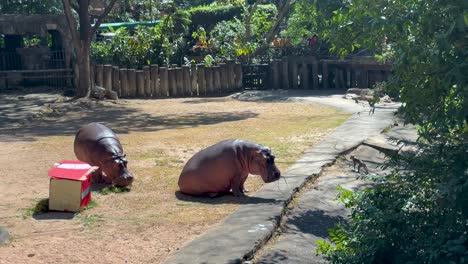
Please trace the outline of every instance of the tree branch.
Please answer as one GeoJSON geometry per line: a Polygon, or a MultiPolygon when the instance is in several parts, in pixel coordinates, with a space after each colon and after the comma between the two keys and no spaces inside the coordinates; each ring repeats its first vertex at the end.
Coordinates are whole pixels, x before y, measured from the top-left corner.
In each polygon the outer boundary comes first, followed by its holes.
{"type": "Polygon", "coordinates": [[[291,7],[295,2],[295,1],[290,0],[286,0],[285,2],[279,10],[277,18],[272,26],[265,36],[265,41],[252,55],[252,56],[256,56],[262,53],[268,48],[274,37],[277,33],[279,28],[279,26],[289,11],[291,7]]]}
{"type": "Polygon", "coordinates": [[[105,18],[112,9],[114,6],[117,0],[111,0],[111,1],[107,6],[101,15],[98,17],[96,22],[92,28],[91,27],[91,32],[90,36],[92,36],[94,35],[101,24],[103,19],[105,18]]]}
{"type": "MultiPolygon", "coordinates": [[[[73,17],[71,13],[71,9],[69,0],[62,0],[64,11],[69,28],[72,39],[72,42],[76,44],[80,43],[78,34],[77,30],[77,26],[76,21],[73,17]]],[[[79,47],[74,47],[77,48],[79,47]]]]}
{"type": "Polygon", "coordinates": [[[70,2],[71,9],[72,7],[74,11],[75,10],[78,14],[79,10],[79,6],[78,5],[73,3],[74,2],[70,2]]]}
{"type": "Polygon", "coordinates": [[[252,36],[251,27],[251,19],[257,8],[257,7],[261,0],[256,0],[256,2],[255,2],[247,16],[245,18],[245,29],[246,27],[245,38],[246,40],[250,40],[251,36],[252,36]]]}

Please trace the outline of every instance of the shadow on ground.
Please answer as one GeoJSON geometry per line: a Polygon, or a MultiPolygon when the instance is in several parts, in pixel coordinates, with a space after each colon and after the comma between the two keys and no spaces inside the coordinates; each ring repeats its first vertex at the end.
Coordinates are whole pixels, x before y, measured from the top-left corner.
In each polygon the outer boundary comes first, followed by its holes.
{"type": "Polygon", "coordinates": [[[178,200],[183,201],[196,203],[211,204],[215,205],[218,204],[274,204],[280,202],[275,199],[271,199],[256,197],[249,196],[237,197],[233,196],[231,192],[214,198],[211,198],[203,196],[192,196],[184,194],[179,191],[175,191],[175,195],[178,200]]]}
{"type": "Polygon", "coordinates": [[[347,220],[343,217],[338,215],[337,216],[329,215],[325,214],[323,210],[318,210],[310,211],[308,210],[297,215],[288,220],[287,225],[290,228],[300,233],[304,233],[311,234],[315,236],[323,238],[327,238],[328,236],[327,230],[334,227],[337,223],[345,224],[347,220]]]}
{"type": "Polygon", "coordinates": [[[3,95],[0,99],[0,141],[34,141],[35,137],[61,135],[73,135],[82,126],[91,122],[101,122],[110,127],[118,134],[125,134],[133,131],[144,132],[150,132],[168,129],[179,129],[243,120],[256,117],[256,113],[248,111],[208,113],[202,112],[192,113],[185,115],[151,115],[134,108],[127,107],[123,105],[115,104],[111,106],[107,105],[96,104],[92,109],[88,107],[86,108],[69,109],[68,111],[60,113],[50,113],[44,118],[29,118],[29,109],[39,106],[46,105],[51,100],[46,99],[42,100],[31,97],[30,100],[24,100],[19,96],[5,98],[3,95]]]}
{"type": "Polygon", "coordinates": [[[76,213],[70,212],[60,212],[50,211],[48,212],[35,213],[31,216],[36,220],[69,220],[73,219],[76,213]]]}
{"type": "Polygon", "coordinates": [[[342,95],[346,91],[342,89],[328,89],[326,90],[247,90],[231,95],[231,98],[241,101],[252,102],[277,102],[288,101],[292,97],[308,97],[312,96],[317,97],[327,97],[333,95],[342,95]]]}

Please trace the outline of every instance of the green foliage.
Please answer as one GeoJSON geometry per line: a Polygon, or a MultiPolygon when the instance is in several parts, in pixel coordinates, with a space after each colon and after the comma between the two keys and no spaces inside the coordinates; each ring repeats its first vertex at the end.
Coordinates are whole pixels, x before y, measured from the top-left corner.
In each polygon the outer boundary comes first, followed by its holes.
{"type": "Polygon", "coordinates": [[[210,67],[213,66],[214,62],[214,58],[210,55],[206,55],[204,58],[204,64],[206,67],[210,67]]]}
{"type": "Polygon", "coordinates": [[[23,219],[25,219],[34,215],[35,214],[39,214],[44,213],[49,211],[49,199],[47,198],[43,198],[41,199],[37,199],[36,198],[35,203],[32,207],[28,208],[25,208],[22,217],[23,215],[23,219]]]}
{"type": "Polygon", "coordinates": [[[351,220],[348,227],[339,226],[329,231],[331,239],[331,244],[324,241],[320,242],[318,253],[325,254],[332,263],[449,263],[460,263],[468,254],[467,228],[468,210],[468,170],[468,155],[466,155],[466,146],[451,146],[441,152],[439,147],[435,148],[429,145],[420,145],[420,150],[402,155],[393,160],[391,165],[398,165],[398,169],[384,179],[376,186],[350,195],[348,191],[340,192],[340,198],[351,211],[351,220]]]}
{"type": "Polygon", "coordinates": [[[238,6],[242,6],[246,3],[245,2],[244,0],[215,0],[216,5],[229,5],[238,6]]]}
{"type": "Polygon", "coordinates": [[[406,121],[417,124],[421,141],[416,152],[394,158],[391,165],[395,168],[394,172],[382,179],[375,187],[353,194],[353,203],[348,205],[351,209],[351,221],[349,227],[339,227],[347,236],[331,244],[321,241],[319,252],[323,254],[333,263],[465,263],[468,256],[468,243],[466,239],[468,231],[468,157],[467,153],[468,139],[468,74],[468,41],[466,16],[468,7],[467,2],[462,0],[446,1],[386,1],[355,0],[335,12],[327,36],[334,45],[333,50],[343,57],[357,48],[367,48],[376,52],[378,59],[393,61],[393,78],[386,89],[399,92],[398,96],[404,104],[400,110],[406,121]]]}
{"type": "Polygon", "coordinates": [[[333,11],[338,9],[343,6],[343,2],[339,0],[325,1],[320,1],[298,0],[295,4],[291,13],[287,21],[287,28],[281,32],[281,35],[288,37],[296,44],[300,42],[303,35],[306,34],[309,38],[314,33],[318,34],[319,38],[324,37],[330,25],[331,19],[334,15],[333,11]]]}
{"type": "Polygon", "coordinates": [[[191,16],[192,26],[195,28],[201,26],[207,30],[211,30],[216,24],[222,21],[228,21],[232,19],[241,15],[243,11],[243,7],[239,6],[226,5],[224,6],[201,6],[192,8],[188,10],[191,16]]]}
{"type": "Polygon", "coordinates": [[[92,44],[91,49],[91,57],[93,62],[98,63],[110,63],[121,66],[132,68],[137,68],[145,65],[154,64],[167,65],[171,63],[181,63],[183,56],[184,36],[188,29],[189,20],[186,12],[178,12],[163,17],[160,23],[153,27],[138,26],[133,33],[124,28],[120,28],[115,31],[115,37],[111,40],[107,42],[97,42],[92,44]]]}
{"type": "MultiPolygon", "coordinates": [[[[273,8],[267,11],[266,7],[261,9],[257,9],[254,13],[251,20],[253,33],[256,38],[256,42],[262,41],[263,38],[266,33],[270,30],[273,25],[274,18],[276,15],[276,8],[273,8]]],[[[275,7],[274,5],[271,6],[275,7]]]]}
{"type": "Polygon", "coordinates": [[[27,0],[29,1],[21,0],[0,1],[0,14],[59,14],[63,13],[63,8],[61,0],[27,0]]]}
{"type": "Polygon", "coordinates": [[[130,190],[130,189],[126,187],[108,186],[98,191],[102,195],[107,195],[111,193],[120,193],[129,192],[130,190]]]}
{"type": "Polygon", "coordinates": [[[245,27],[243,22],[236,18],[230,21],[224,21],[217,24],[211,33],[212,38],[215,43],[215,45],[218,49],[218,54],[217,60],[221,61],[224,60],[240,58],[246,57],[254,51],[256,47],[256,43],[252,40],[245,40],[245,27]]]}

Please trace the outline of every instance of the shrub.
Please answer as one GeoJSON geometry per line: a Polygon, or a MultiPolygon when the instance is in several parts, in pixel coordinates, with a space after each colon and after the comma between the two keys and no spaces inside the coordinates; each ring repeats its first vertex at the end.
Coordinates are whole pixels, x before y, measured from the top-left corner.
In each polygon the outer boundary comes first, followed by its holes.
{"type": "Polygon", "coordinates": [[[204,27],[208,32],[218,23],[222,21],[228,21],[236,17],[240,17],[243,11],[243,7],[239,6],[234,6],[229,5],[225,6],[201,6],[189,9],[188,11],[191,15],[192,27],[192,31],[200,26],[204,27]]]}

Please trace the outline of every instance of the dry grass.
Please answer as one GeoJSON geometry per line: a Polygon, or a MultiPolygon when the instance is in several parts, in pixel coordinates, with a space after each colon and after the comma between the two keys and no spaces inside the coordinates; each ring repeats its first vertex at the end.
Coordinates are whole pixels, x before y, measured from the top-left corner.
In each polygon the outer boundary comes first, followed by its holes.
{"type": "MultiPolygon", "coordinates": [[[[50,262],[60,262],[67,253],[63,252],[57,257],[54,252],[63,247],[73,247],[84,244],[75,253],[65,256],[67,261],[81,261],[77,255],[83,254],[99,261],[139,263],[159,262],[184,243],[205,231],[217,223],[238,207],[239,203],[248,202],[246,198],[223,197],[218,199],[192,198],[177,194],[177,180],[185,161],[201,149],[224,139],[240,138],[264,144],[272,148],[277,157],[277,165],[283,172],[300,157],[304,151],[350,116],[327,107],[300,103],[276,102],[243,102],[228,98],[210,99],[132,100],[118,107],[132,110],[123,122],[105,114],[101,108],[71,114],[68,119],[81,118],[83,123],[96,120],[96,116],[118,132],[129,161],[129,168],[134,172],[136,179],[130,192],[102,194],[94,192],[93,197],[98,206],[85,211],[64,223],[55,221],[37,221],[30,218],[23,220],[18,209],[31,207],[33,199],[46,198],[48,189],[46,171],[56,160],[74,158],[72,150],[73,135],[33,136],[35,142],[0,142],[0,147],[10,150],[9,157],[0,156],[1,167],[12,163],[21,164],[21,160],[32,155],[39,157],[24,166],[2,173],[8,187],[0,188],[0,200],[6,201],[6,215],[0,217],[14,236],[14,244],[0,248],[0,255],[8,254],[7,260],[35,262],[32,258],[24,257],[31,251],[50,262]],[[1,193],[6,188],[14,188],[21,200],[1,193]],[[44,230],[52,230],[48,242],[37,240],[44,230]],[[28,179],[19,184],[14,180],[19,173],[28,179]],[[66,227],[66,231],[52,232],[66,227]]],[[[261,177],[249,177],[246,186],[251,191],[250,195],[262,186],[261,177]]]]}

